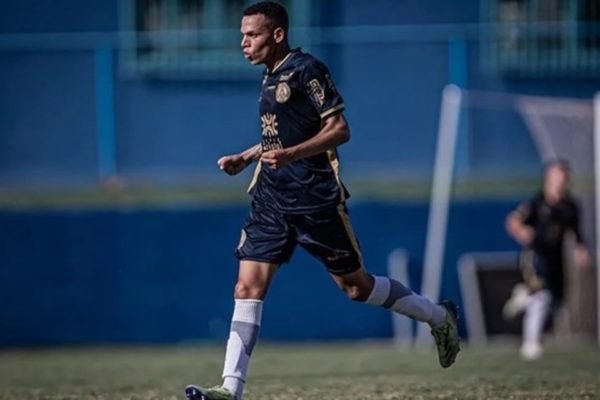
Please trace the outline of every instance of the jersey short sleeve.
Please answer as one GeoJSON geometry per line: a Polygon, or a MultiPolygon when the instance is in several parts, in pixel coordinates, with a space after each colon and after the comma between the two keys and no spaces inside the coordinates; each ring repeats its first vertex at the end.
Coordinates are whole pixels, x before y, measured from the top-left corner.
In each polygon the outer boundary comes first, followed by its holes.
{"type": "Polygon", "coordinates": [[[536,199],[529,199],[519,204],[517,208],[514,212],[521,220],[523,224],[531,226],[535,224],[536,199]]]}
{"type": "Polygon", "coordinates": [[[344,103],[342,97],[337,91],[326,66],[322,62],[315,61],[306,65],[303,71],[302,78],[302,83],[305,91],[319,115],[322,119],[327,117],[344,109],[344,103]]]}

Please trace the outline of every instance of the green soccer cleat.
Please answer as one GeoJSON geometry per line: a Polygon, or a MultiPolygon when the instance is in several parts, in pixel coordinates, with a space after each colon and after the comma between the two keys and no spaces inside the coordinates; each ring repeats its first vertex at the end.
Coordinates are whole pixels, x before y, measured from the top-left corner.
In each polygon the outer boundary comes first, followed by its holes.
{"type": "Polygon", "coordinates": [[[204,388],[193,385],[188,385],[185,389],[185,394],[188,400],[236,400],[235,396],[228,390],[220,386],[216,386],[209,388],[204,388]]]}
{"type": "Polygon", "coordinates": [[[447,312],[446,319],[442,325],[431,329],[431,333],[434,337],[437,348],[440,364],[443,368],[447,368],[453,364],[460,349],[460,339],[458,333],[457,321],[458,319],[458,311],[456,305],[450,301],[442,301],[439,305],[445,308],[447,312]]]}

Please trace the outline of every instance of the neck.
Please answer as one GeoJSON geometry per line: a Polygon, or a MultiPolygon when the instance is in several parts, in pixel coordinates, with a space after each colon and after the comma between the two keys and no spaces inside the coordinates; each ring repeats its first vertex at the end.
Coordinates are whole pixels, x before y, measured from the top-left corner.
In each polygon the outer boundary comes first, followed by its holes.
{"type": "Polygon", "coordinates": [[[285,58],[290,52],[290,49],[288,45],[284,45],[286,46],[282,46],[276,50],[272,58],[269,62],[265,63],[269,71],[272,71],[279,67],[285,58]]]}
{"type": "Polygon", "coordinates": [[[551,204],[555,204],[559,202],[563,199],[564,195],[564,193],[562,192],[550,190],[546,190],[544,194],[547,203],[551,204]]]}

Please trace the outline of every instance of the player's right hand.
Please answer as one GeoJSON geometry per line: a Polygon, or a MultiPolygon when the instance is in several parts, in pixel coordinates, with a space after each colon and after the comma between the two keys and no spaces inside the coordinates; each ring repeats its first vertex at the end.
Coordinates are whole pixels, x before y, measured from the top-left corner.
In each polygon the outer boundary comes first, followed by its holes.
{"type": "Polygon", "coordinates": [[[239,154],[231,155],[221,157],[217,162],[219,168],[225,172],[230,175],[235,175],[242,171],[248,166],[248,162],[239,154]]]}
{"type": "Polygon", "coordinates": [[[523,226],[515,232],[515,237],[518,242],[522,245],[525,246],[529,246],[533,244],[535,239],[535,232],[531,227],[527,226],[523,226]]]}

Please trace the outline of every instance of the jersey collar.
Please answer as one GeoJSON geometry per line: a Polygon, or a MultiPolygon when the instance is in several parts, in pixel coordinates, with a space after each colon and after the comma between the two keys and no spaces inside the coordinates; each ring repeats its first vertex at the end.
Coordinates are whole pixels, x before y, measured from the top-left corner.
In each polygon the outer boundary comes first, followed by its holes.
{"type": "Polygon", "coordinates": [[[290,50],[290,51],[275,68],[274,67],[272,71],[267,70],[266,68],[266,73],[267,75],[271,75],[275,73],[282,68],[283,65],[286,64],[293,54],[300,52],[302,50],[299,48],[295,48],[290,50]]]}

